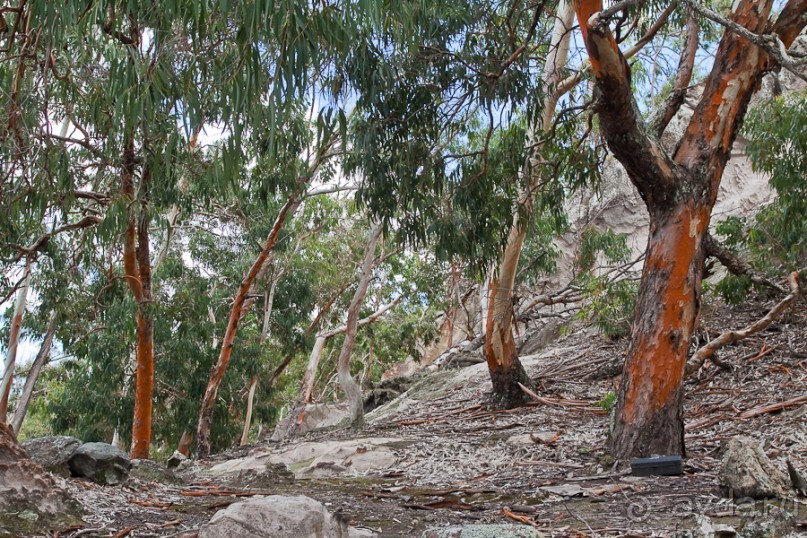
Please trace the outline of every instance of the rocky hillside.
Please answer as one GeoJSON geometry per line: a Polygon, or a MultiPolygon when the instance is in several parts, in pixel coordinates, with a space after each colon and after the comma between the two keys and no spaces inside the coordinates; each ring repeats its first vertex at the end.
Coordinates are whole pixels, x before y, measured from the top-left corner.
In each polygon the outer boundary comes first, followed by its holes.
{"type": "MultiPolygon", "coordinates": [[[[792,486],[807,469],[807,311],[801,306],[759,335],[725,350],[718,361],[705,364],[686,384],[687,455],[681,476],[634,476],[624,462],[614,462],[604,451],[617,376],[626,341],[606,341],[591,329],[572,322],[549,345],[534,344],[522,361],[540,388],[528,406],[505,411],[488,410],[484,403],[489,386],[485,364],[475,364],[472,356],[424,371],[412,379],[390,385],[389,394],[402,393],[369,413],[367,429],[358,433],[335,426],[309,431],[294,439],[237,448],[204,461],[175,459],[165,464],[126,459],[78,441],[46,439],[28,443],[29,454],[55,474],[41,470],[5,433],[0,444],[0,536],[120,537],[353,536],[737,536],[798,536],[807,533],[807,503],[792,486]],[[789,460],[794,478],[787,476],[789,460]]],[[[713,337],[726,328],[741,328],[762,316],[771,304],[758,302],[734,308],[714,304],[704,311],[703,338],[713,337]]]]}

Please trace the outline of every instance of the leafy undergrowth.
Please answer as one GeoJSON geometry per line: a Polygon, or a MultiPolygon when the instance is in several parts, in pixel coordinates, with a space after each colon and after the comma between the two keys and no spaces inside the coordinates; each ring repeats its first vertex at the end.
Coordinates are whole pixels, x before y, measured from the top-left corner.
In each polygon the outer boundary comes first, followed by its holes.
{"type": "MultiPolygon", "coordinates": [[[[199,462],[185,474],[186,485],[170,485],[131,480],[121,488],[103,488],[72,480],[71,490],[88,509],[87,527],[100,529],[94,536],[107,536],[129,527],[131,536],[190,536],[220,508],[240,499],[232,493],[304,494],[319,500],[354,524],[375,530],[382,536],[418,536],[426,528],[452,524],[518,522],[538,528],[550,536],[670,536],[698,525],[699,515],[739,528],[775,503],[738,504],[720,496],[716,481],[724,441],[739,433],[761,439],[768,456],[784,471],[786,456],[799,468],[807,470],[807,406],[803,403],[775,410],[769,407],[804,395],[807,384],[807,311],[799,304],[769,329],[720,353],[721,368],[709,362],[687,382],[685,407],[687,456],[684,476],[637,478],[618,471],[604,449],[609,427],[608,404],[619,380],[614,370],[628,343],[595,337],[590,329],[574,329],[536,355],[523,358],[528,371],[536,381],[542,401],[508,411],[488,410],[482,403],[489,388],[484,365],[471,366],[447,375],[426,376],[408,395],[413,399],[375,411],[361,435],[345,430],[312,432],[299,439],[309,441],[372,437],[393,437],[405,439],[396,445],[397,465],[359,477],[322,480],[295,480],[285,471],[273,469],[259,475],[245,473],[214,479],[202,471],[210,465],[266,447],[243,447],[216,456],[209,462],[199,462]]],[[[741,328],[764,315],[770,304],[751,301],[739,307],[713,306],[703,312],[699,339],[713,338],[723,330],[741,328]]],[[[807,518],[807,505],[791,500],[777,501],[803,523],[807,518]]],[[[68,538],[82,531],[76,530],[59,534],[68,538]]]]}

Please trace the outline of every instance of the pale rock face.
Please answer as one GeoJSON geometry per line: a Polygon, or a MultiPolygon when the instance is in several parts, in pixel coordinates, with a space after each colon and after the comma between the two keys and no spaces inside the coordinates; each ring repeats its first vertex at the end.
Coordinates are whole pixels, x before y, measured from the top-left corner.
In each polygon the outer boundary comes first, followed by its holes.
{"type": "Polygon", "coordinates": [[[397,460],[394,450],[394,445],[403,441],[399,438],[362,438],[354,440],[336,441],[306,442],[284,448],[270,449],[260,449],[245,457],[227,461],[209,468],[208,472],[214,476],[245,471],[264,472],[272,465],[285,465],[299,479],[322,478],[344,476],[357,476],[385,469],[395,464],[397,460]]]}
{"type": "Polygon", "coordinates": [[[349,538],[363,536],[374,536],[351,528],[331,514],[322,503],[305,496],[287,496],[274,495],[253,497],[249,500],[235,503],[216,513],[208,524],[200,528],[198,538],[349,538]]]}

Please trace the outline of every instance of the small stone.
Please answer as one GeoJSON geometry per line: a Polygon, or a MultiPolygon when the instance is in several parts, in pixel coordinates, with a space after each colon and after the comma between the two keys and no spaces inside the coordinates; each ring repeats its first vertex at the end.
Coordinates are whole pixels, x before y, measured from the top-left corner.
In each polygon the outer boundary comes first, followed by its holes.
{"type": "Polygon", "coordinates": [[[562,484],[564,485],[550,486],[544,486],[539,488],[539,491],[563,497],[570,497],[583,496],[587,491],[578,484],[562,484]]]}
{"type": "Polygon", "coordinates": [[[188,460],[188,457],[178,451],[174,451],[172,455],[169,458],[166,463],[169,468],[175,468],[179,466],[184,461],[188,460]]]}

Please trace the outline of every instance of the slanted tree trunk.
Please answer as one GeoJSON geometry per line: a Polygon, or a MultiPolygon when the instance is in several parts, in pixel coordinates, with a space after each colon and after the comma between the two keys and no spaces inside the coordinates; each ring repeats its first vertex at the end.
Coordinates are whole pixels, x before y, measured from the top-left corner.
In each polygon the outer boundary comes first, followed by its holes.
{"type": "Polygon", "coordinates": [[[16,360],[16,355],[28,293],[31,267],[30,266],[31,262],[29,258],[25,265],[23,277],[17,290],[15,305],[12,316],[6,359],[4,364],[2,381],[0,381],[0,424],[6,424],[9,399],[13,378],[16,360]]]}
{"type": "Polygon", "coordinates": [[[22,393],[17,403],[11,424],[12,429],[17,435],[21,431],[21,427],[31,400],[36,382],[42,369],[48,362],[56,329],[56,321],[57,317],[55,309],[51,312],[48,324],[41,346],[37,355],[31,366],[26,378],[22,393]]]}
{"type": "Polygon", "coordinates": [[[186,457],[190,457],[190,447],[193,440],[193,434],[185,429],[182,434],[180,440],[178,444],[177,451],[186,457]]]}
{"type": "Polygon", "coordinates": [[[281,208],[257,258],[243,279],[234,298],[232,307],[217,363],[212,370],[202,401],[197,426],[197,451],[200,456],[206,456],[210,454],[210,429],[213,411],[219,387],[223,379],[230,360],[239,324],[245,313],[245,308],[248,296],[258,275],[263,269],[278,240],[282,229],[288,217],[293,214],[300,202],[299,195],[295,193],[288,198],[286,202],[281,208]]]}
{"type": "Polygon", "coordinates": [[[148,165],[144,166],[141,175],[138,198],[140,207],[136,208],[134,180],[136,164],[134,141],[130,139],[124,151],[124,165],[122,175],[122,195],[128,203],[128,218],[127,227],[123,237],[123,254],[125,278],[137,305],[136,324],[136,363],[135,396],[130,457],[148,460],[150,451],[153,401],[154,363],[153,334],[154,330],[149,233],[149,206],[150,173],[148,165]]]}
{"type": "Polygon", "coordinates": [[[370,231],[362,262],[360,268],[360,279],[355,293],[347,312],[347,319],[345,325],[345,338],[337,362],[337,371],[339,383],[348,400],[351,425],[354,429],[361,429],[364,424],[364,413],[361,389],[352,376],[350,370],[350,359],[355,343],[358,326],[358,315],[369,285],[375,252],[375,247],[382,231],[381,223],[375,223],[370,231]]]}
{"type": "MultiPolygon", "coordinates": [[[[620,161],[645,202],[651,216],[646,260],[638,295],[634,325],[618,400],[614,430],[609,441],[610,450],[620,459],[657,454],[685,454],[682,404],[684,372],[689,345],[699,307],[704,253],[703,242],[726,161],[750,99],[771,63],[766,53],[728,30],[722,39],[700,101],[674,155],[670,158],[644,125],[632,94],[629,68],[602,14],[601,0],[575,0],[575,7],[595,79],[601,129],[610,149],[620,161]]],[[[733,21],[757,34],[775,32],[787,47],[805,25],[806,0],[790,0],[773,26],[769,21],[772,0],[739,0],[735,5],[733,21]]]]}
{"type": "Polygon", "coordinates": [[[519,261],[527,231],[527,223],[520,221],[520,213],[532,217],[534,210],[534,199],[541,186],[540,157],[540,139],[546,135],[545,130],[551,124],[558,98],[554,88],[561,79],[561,71],[567,59],[574,12],[569,2],[562,0],[558,6],[550,46],[542,77],[542,85],[545,95],[541,117],[531,126],[528,136],[528,158],[525,167],[525,184],[519,196],[507,242],[496,273],[492,276],[488,287],[487,308],[482,310],[485,315],[485,356],[492,383],[491,403],[496,407],[509,408],[522,404],[528,397],[518,384],[530,386],[532,383],[519,360],[513,329],[515,316],[513,304],[513,293],[519,261]]]}

